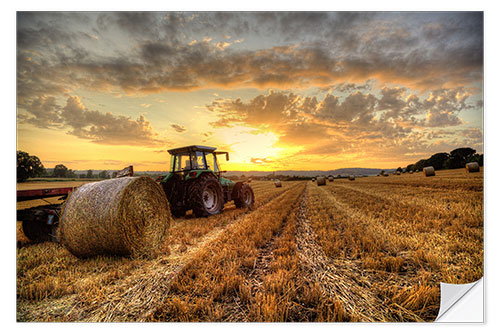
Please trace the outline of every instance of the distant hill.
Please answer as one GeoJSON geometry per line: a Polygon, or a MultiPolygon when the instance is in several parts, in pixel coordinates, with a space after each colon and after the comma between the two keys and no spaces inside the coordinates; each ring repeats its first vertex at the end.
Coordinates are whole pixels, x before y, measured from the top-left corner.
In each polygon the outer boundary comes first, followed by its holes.
{"type": "MultiPolygon", "coordinates": [[[[379,174],[381,170],[385,170],[387,172],[391,172],[396,169],[386,169],[364,168],[339,168],[341,169],[329,170],[308,170],[304,171],[292,170],[279,170],[274,172],[275,175],[291,176],[314,177],[312,176],[344,175],[353,175],[357,176],[368,175],[374,175],[379,174]]],[[[228,171],[225,175],[232,176],[238,176],[242,175],[249,176],[264,176],[274,173],[270,171],[228,171]]]]}
{"type": "MultiPolygon", "coordinates": [[[[274,171],[275,175],[309,177],[318,176],[339,175],[353,175],[357,176],[368,175],[374,175],[379,174],[381,170],[385,170],[387,172],[392,172],[396,169],[359,168],[339,168],[341,169],[329,170],[308,170],[304,171],[294,170],[282,170],[274,171]]],[[[247,177],[252,176],[265,176],[273,173],[272,171],[227,171],[224,175],[231,176],[239,176],[243,175],[247,177]]],[[[166,173],[169,171],[136,171],[135,175],[157,175],[166,173]]],[[[101,170],[93,169],[93,174],[96,175],[103,171],[107,171],[110,175],[113,172],[119,170],[101,170]]],[[[73,170],[77,175],[86,174],[88,170],[73,170]]],[[[46,168],[47,171],[50,175],[53,171],[53,168],[46,168]]]]}

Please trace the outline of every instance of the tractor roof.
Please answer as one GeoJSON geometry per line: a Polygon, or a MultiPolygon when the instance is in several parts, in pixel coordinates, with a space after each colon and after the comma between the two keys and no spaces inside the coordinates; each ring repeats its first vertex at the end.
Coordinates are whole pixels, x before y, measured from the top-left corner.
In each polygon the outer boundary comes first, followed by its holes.
{"type": "Polygon", "coordinates": [[[173,155],[176,154],[183,153],[200,151],[203,152],[207,152],[211,153],[215,151],[217,149],[214,147],[203,146],[197,145],[192,145],[190,146],[182,147],[168,150],[169,153],[173,155]]]}

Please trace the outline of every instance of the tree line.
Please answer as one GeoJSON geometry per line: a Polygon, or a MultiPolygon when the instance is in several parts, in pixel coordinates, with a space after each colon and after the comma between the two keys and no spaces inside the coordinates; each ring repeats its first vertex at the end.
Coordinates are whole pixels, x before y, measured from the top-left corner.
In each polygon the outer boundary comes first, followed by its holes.
{"type": "Polygon", "coordinates": [[[477,154],[475,149],[467,147],[468,148],[458,148],[448,153],[443,152],[434,154],[429,159],[422,159],[413,164],[407,165],[405,169],[399,167],[395,170],[400,172],[407,171],[405,172],[414,171],[422,171],[423,168],[430,166],[434,167],[435,170],[464,168],[467,163],[473,162],[477,162],[479,166],[483,166],[483,154],[477,154]]]}
{"type": "Polygon", "coordinates": [[[26,152],[18,150],[17,155],[16,172],[17,170],[17,182],[23,182],[30,178],[40,177],[63,178],[84,178],[107,179],[111,178],[111,174],[104,170],[99,173],[94,174],[93,170],[89,170],[84,174],[77,175],[73,170],[68,168],[62,164],[59,164],[55,166],[52,172],[48,172],[38,157],[33,155],[30,155],[26,152]]]}

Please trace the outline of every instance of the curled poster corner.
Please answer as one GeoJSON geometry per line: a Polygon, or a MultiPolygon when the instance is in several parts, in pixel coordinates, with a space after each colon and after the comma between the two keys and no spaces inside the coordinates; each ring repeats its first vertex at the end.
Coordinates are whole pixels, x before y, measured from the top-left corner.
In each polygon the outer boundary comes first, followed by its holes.
{"type": "Polygon", "coordinates": [[[435,321],[438,322],[475,322],[479,323],[484,321],[483,282],[483,277],[477,281],[467,284],[456,284],[440,283],[441,292],[440,307],[439,313],[435,321]]]}

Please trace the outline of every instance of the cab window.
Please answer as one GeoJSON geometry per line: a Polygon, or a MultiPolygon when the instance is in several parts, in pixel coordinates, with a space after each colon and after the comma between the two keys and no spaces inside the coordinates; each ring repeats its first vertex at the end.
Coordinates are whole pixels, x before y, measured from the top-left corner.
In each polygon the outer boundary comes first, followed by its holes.
{"type": "Polygon", "coordinates": [[[174,171],[181,171],[190,170],[191,168],[191,161],[189,152],[184,154],[180,154],[176,155],[175,162],[175,166],[174,171]]]}
{"type": "Polygon", "coordinates": [[[206,169],[205,161],[205,157],[203,152],[196,152],[193,156],[194,159],[192,165],[193,163],[192,168],[195,169],[206,169]]]}

